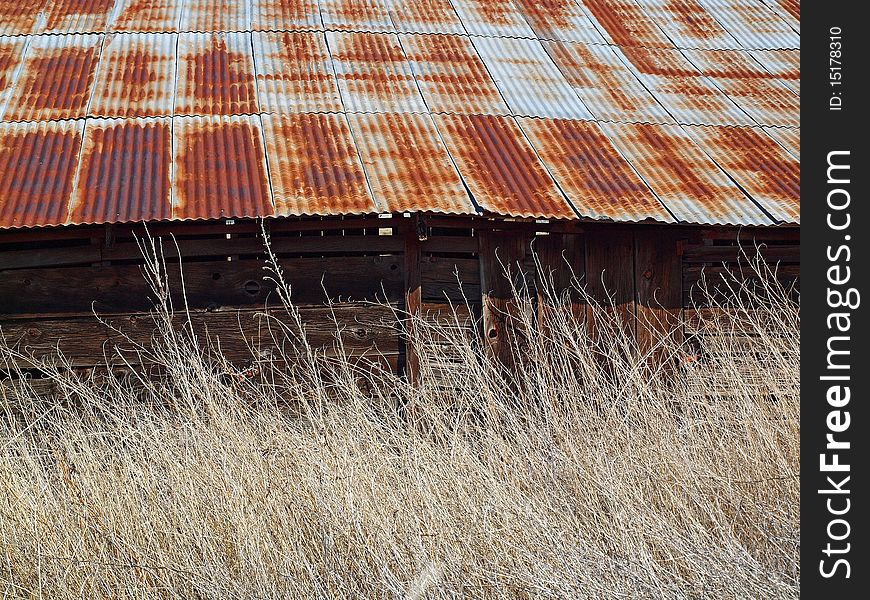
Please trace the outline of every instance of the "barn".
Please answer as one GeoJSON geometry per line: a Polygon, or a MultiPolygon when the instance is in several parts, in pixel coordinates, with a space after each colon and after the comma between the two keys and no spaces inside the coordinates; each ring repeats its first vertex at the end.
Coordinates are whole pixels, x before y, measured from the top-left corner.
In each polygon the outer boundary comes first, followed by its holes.
{"type": "MultiPolygon", "coordinates": [[[[264,275],[264,238],[268,236],[314,344],[329,347],[337,319],[346,346],[358,354],[376,352],[400,371],[414,365],[414,354],[391,323],[394,308],[434,319],[465,300],[494,356],[505,357],[511,284],[503,275],[504,264],[533,272],[535,254],[561,289],[580,279],[592,296],[623,314],[642,346],[680,324],[702,272],[713,277],[736,266],[741,242],[779,263],[779,276],[794,281],[799,267],[799,2],[790,0],[227,0],[19,0],[0,3],[0,328],[5,343],[43,360],[61,350],[79,367],[93,366],[124,353],[118,330],[137,340],[152,335],[148,312],[155,300],[142,274],[141,240],[146,233],[162,238],[172,294],[180,295],[182,274],[191,323],[203,335],[217,337],[226,356],[250,361],[250,343],[269,356],[258,316],[274,297],[274,283],[264,275]]],[[[594,319],[594,309],[578,300],[577,313],[594,319]]]]}

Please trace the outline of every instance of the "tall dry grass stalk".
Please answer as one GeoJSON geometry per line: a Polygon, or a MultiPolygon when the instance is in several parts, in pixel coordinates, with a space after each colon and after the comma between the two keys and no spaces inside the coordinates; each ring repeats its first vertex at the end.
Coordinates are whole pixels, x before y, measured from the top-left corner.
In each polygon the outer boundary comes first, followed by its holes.
{"type": "MultiPolygon", "coordinates": [[[[684,360],[697,349],[670,337],[652,352],[642,352],[615,318],[598,322],[594,341],[556,297],[544,327],[533,328],[537,313],[531,301],[521,301],[516,317],[529,332],[510,378],[494,366],[471,334],[446,322],[420,321],[412,328],[423,359],[417,387],[379,366],[347,356],[339,343],[328,352],[307,346],[289,287],[273,265],[285,310],[266,318],[293,366],[264,372],[257,378],[233,378],[187,327],[172,327],[173,307],[164,287],[159,245],[151,245],[146,270],[160,300],[154,312],[157,333],[140,355],[163,373],[151,378],[149,368],[132,365],[124,374],[78,375],[61,360],[43,367],[60,393],[53,399],[39,398],[25,380],[16,394],[3,391],[0,428],[0,583],[4,596],[26,598],[434,598],[438,597],[667,598],[769,598],[798,596],[799,490],[798,311],[768,272],[762,288],[733,290],[729,317],[715,317],[700,360],[684,360]],[[759,341],[757,363],[784,382],[785,392],[763,393],[732,351],[748,328],[759,341]]],[[[9,367],[20,350],[4,346],[1,359],[9,367]]]]}

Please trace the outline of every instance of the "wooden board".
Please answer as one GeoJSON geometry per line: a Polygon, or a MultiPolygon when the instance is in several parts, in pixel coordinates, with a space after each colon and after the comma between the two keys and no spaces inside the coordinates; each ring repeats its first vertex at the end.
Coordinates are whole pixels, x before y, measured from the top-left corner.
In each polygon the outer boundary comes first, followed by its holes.
{"type": "MultiPolygon", "coordinates": [[[[677,230],[639,230],[635,235],[635,257],[634,264],[636,295],[636,328],[639,347],[644,352],[648,351],[664,336],[673,336],[679,333],[682,302],[682,287],[680,247],[681,235],[677,230]]],[[[680,341],[680,335],[673,341],[680,341]]]]}
{"type": "MultiPolygon", "coordinates": [[[[635,315],[634,246],[633,233],[626,231],[593,230],[586,233],[586,289],[592,299],[599,305],[599,309],[612,314],[615,313],[633,336],[635,332],[635,315]]],[[[590,308],[587,315],[590,329],[594,336],[596,330],[595,321],[596,309],[590,308]]]]}

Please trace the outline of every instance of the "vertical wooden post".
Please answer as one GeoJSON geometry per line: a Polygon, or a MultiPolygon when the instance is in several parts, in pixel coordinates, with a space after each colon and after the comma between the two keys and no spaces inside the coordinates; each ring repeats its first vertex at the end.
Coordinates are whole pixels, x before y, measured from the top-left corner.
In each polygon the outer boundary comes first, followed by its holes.
{"type": "Polygon", "coordinates": [[[590,306],[587,316],[591,334],[595,335],[595,318],[598,310],[608,313],[615,312],[631,335],[635,335],[635,320],[634,233],[628,229],[614,230],[608,228],[586,231],[586,272],[587,290],[591,296],[600,306],[590,306]]]}
{"type": "Polygon", "coordinates": [[[526,234],[518,231],[512,232],[481,230],[479,237],[479,255],[484,343],[493,359],[502,365],[509,368],[514,364],[514,345],[517,339],[514,319],[510,316],[516,309],[511,283],[504,271],[509,268],[511,275],[516,275],[525,253],[526,234]]]}
{"type": "Polygon", "coordinates": [[[682,268],[680,252],[680,233],[671,230],[656,228],[654,229],[639,229],[635,236],[636,242],[635,268],[638,343],[642,351],[649,351],[659,341],[668,335],[678,335],[682,305],[682,268]]]}
{"type": "Polygon", "coordinates": [[[572,285],[574,277],[583,284],[585,272],[585,242],[582,234],[553,234],[535,237],[534,248],[542,272],[537,274],[537,293],[538,321],[540,325],[546,322],[546,312],[553,302],[544,291],[552,286],[552,291],[559,297],[568,290],[571,301],[571,310],[574,318],[582,322],[585,318],[585,303],[572,285]]]}
{"type": "Polygon", "coordinates": [[[409,315],[406,324],[408,335],[406,343],[406,372],[411,383],[415,386],[419,383],[420,362],[418,350],[415,346],[414,333],[414,317],[420,316],[422,309],[421,266],[421,236],[425,236],[425,225],[420,215],[415,215],[404,229],[404,288],[406,311],[409,315]]]}

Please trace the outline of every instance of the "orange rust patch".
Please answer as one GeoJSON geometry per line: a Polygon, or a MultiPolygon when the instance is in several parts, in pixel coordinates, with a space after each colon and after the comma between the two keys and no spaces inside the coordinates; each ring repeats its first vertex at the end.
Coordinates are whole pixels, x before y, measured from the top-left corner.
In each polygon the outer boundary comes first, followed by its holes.
{"type": "Polygon", "coordinates": [[[622,52],[641,73],[663,77],[701,77],[701,72],[693,66],[676,50],[668,50],[651,48],[633,47],[621,47],[622,52]]]}
{"type": "Polygon", "coordinates": [[[61,24],[68,17],[76,15],[108,15],[114,6],[116,0],[54,0],[47,3],[47,29],[51,30],[61,24]]]}
{"type": "Polygon", "coordinates": [[[179,1],[163,0],[134,0],[126,2],[123,10],[115,19],[113,23],[113,30],[118,31],[172,32],[178,30],[178,21],[179,12],[177,8],[179,1]]]}
{"type": "Polygon", "coordinates": [[[227,50],[226,40],[219,36],[214,36],[210,45],[206,50],[196,53],[188,64],[187,75],[193,83],[193,94],[196,101],[193,114],[246,114],[258,112],[253,74],[249,69],[250,65],[245,54],[227,50]]]}
{"type": "Polygon", "coordinates": [[[663,8],[676,18],[678,25],[689,35],[698,39],[713,39],[721,35],[724,30],[708,11],[695,0],[669,0],[663,8]]]}
{"type": "Polygon", "coordinates": [[[33,29],[38,20],[40,11],[45,4],[45,0],[0,0],[0,23],[4,23],[4,29],[11,35],[23,35],[34,33],[33,29]]]}
{"type": "Polygon", "coordinates": [[[545,0],[541,1],[521,0],[513,0],[521,8],[523,15],[535,31],[550,32],[564,28],[568,28],[572,26],[570,19],[572,15],[571,6],[571,0],[545,0]]]}
{"type": "Polygon", "coordinates": [[[388,35],[360,32],[344,34],[340,48],[333,52],[333,57],[338,60],[345,61],[371,63],[396,62],[405,62],[405,57],[400,46],[394,41],[395,39],[392,35],[388,35]]]}
{"type": "Polygon", "coordinates": [[[637,4],[616,0],[583,0],[583,4],[587,7],[601,26],[605,28],[614,43],[623,47],[632,46],[653,46],[668,47],[673,44],[659,31],[657,27],[643,12],[637,4]]]}
{"type": "Polygon", "coordinates": [[[109,126],[99,126],[89,121],[87,129],[81,169],[71,219],[72,223],[122,222],[166,219],[170,217],[170,140],[171,130],[168,122],[130,122],[109,126]]]}
{"type": "Polygon", "coordinates": [[[571,56],[565,47],[561,44],[550,46],[563,60],[572,61],[580,68],[571,68],[568,77],[575,86],[595,89],[608,96],[615,106],[626,111],[644,108],[637,100],[627,93],[624,82],[616,73],[613,67],[603,62],[584,45],[576,44],[571,47],[577,57],[571,56]]]}
{"type": "Polygon", "coordinates": [[[64,131],[57,129],[44,129],[27,131],[3,129],[0,133],[0,226],[8,227],[61,224],[65,222],[82,138],[78,131],[64,131]]]}
{"type": "Polygon", "coordinates": [[[768,136],[750,128],[722,127],[715,129],[717,139],[732,158],[735,167],[754,174],[760,191],[775,197],[792,199],[796,205],[800,192],[800,172],[799,163],[794,160],[780,160],[784,153],[778,144],[768,136]]]}

